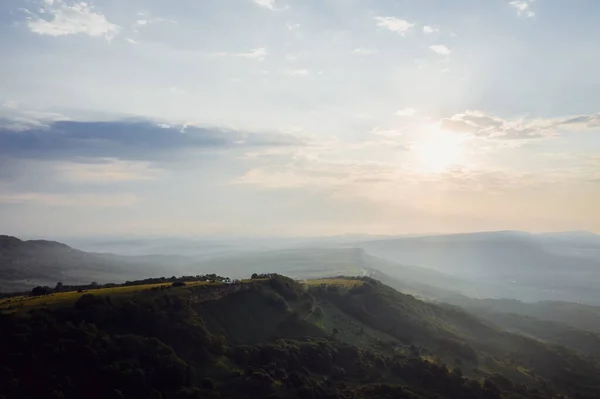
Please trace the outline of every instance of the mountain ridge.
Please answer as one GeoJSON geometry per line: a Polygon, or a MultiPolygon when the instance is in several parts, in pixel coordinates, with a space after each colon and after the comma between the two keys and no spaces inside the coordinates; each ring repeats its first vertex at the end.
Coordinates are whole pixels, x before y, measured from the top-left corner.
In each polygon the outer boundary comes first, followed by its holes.
{"type": "Polygon", "coordinates": [[[279,275],[257,275],[256,279],[237,285],[203,283],[198,285],[166,286],[162,289],[142,288],[127,295],[94,295],[92,290],[73,298],[74,303],[49,310],[32,309],[27,317],[0,314],[0,349],[6,357],[5,372],[0,373],[0,393],[14,398],[16,392],[37,396],[56,391],[66,398],[79,397],[90,384],[98,388],[85,397],[114,397],[114,389],[123,397],[154,397],[168,399],[211,397],[332,398],[356,399],[366,397],[507,399],[512,398],[548,398],[560,395],[591,399],[600,394],[600,386],[595,378],[600,371],[597,359],[588,359],[564,347],[548,345],[518,334],[511,334],[458,308],[423,302],[367,277],[322,279],[301,283],[279,275]],[[38,361],[25,365],[19,362],[24,353],[35,353],[38,361]],[[124,383],[137,374],[134,384],[124,383]],[[58,339],[53,345],[47,345],[47,339],[58,339]],[[39,376],[35,385],[29,376],[39,376]],[[63,367],[49,367],[57,362],[63,367]]]}

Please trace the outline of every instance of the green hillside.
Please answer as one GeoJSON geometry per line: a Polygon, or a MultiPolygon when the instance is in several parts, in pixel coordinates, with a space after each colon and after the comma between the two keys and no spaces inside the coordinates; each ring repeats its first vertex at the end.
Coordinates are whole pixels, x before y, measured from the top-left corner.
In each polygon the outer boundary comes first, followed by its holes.
{"type": "Polygon", "coordinates": [[[597,361],[560,346],[553,346],[516,334],[510,334],[459,309],[424,302],[368,278],[341,278],[299,282],[277,275],[269,275],[234,284],[190,284],[183,286],[146,287],[119,294],[115,291],[90,291],[58,306],[37,305],[0,315],[0,394],[7,398],[264,398],[560,398],[596,398],[600,396],[599,369],[597,361]]]}

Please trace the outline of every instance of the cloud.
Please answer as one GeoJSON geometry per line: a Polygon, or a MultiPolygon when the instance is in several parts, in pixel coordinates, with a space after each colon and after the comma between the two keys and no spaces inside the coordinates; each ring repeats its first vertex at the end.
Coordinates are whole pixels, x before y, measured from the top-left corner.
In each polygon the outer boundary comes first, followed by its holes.
{"type": "Polygon", "coordinates": [[[259,133],[228,129],[193,126],[167,125],[145,120],[129,120],[125,121],[101,122],[59,121],[52,122],[45,126],[30,126],[24,130],[16,131],[7,127],[0,127],[0,158],[5,157],[29,159],[56,159],[76,161],[82,158],[107,158],[137,160],[173,159],[184,151],[206,149],[217,150],[287,146],[299,146],[303,143],[295,136],[277,133],[259,133]]]}
{"type": "Polygon", "coordinates": [[[519,16],[523,16],[528,17],[530,18],[535,16],[535,12],[531,10],[531,6],[534,0],[514,0],[509,3],[512,7],[516,9],[519,16]]]}
{"type": "Polygon", "coordinates": [[[508,120],[501,118],[487,115],[482,112],[473,110],[468,110],[463,113],[457,114],[449,118],[444,118],[440,120],[440,126],[445,129],[460,133],[471,134],[479,137],[483,137],[495,139],[510,139],[525,140],[557,136],[560,131],[567,132],[590,130],[600,130],[600,114],[598,113],[568,117],[558,118],[525,120],[525,119],[508,120]]]}
{"type": "Polygon", "coordinates": [[[149,14],[144,12],[137,13],[141,18],[135,21],[133,26],[133,30],[135,33],[139,33],[140,29],[159,23],[169,23],[173,24],[178,22],[176,20],[160,17],[154,17],[149,14]]]}
{"type": "Polygon", "coordinates": [[[286,26],[288,30],[293,32],[298,30],[300,28],[300,24],[293,24],[287,23],[286,26]]]}
{"type": "Polygon", "coordinates": [[[385,28],[393,32],[395,32],[404,37],[408,32],[415,24],[409,22],[405,20],[399,19],[395,17],[375,17],[378,26],[385,28]]]}
{"type": "Polygon", "coordinates": [[[264,48],[256,48],[245,52],[241,52],[237,53],[233,52],[224,52],[212,53],[208,55],[211,57],[235,57],[251,59],[255,59],[261,61],[265,59],[269,52],[264,48]]]}
{"type": "Polygon", "coordinates": [[[443,45],[431,45],[429,48],[433,51],[440,55],[447,56],[451,54],[452,52],[450,49],[443,45]]]}
{"type": "Polygon", "coordinates": [[[134,39],[130,38],[126,38],[125,40],[131,44],[137,44],[137,43],[134,39]]]}
{"type": "Polygon", "coordinates": [[[498,117],[489,116],[479,111],[469,110],[463,113],[454,115],[450,118],[441,119],[440,126],[444,129],[465,134],[471,134],[478,137],[483,137],[495,139],[533,139],[547,137],[555,135],[552,129],[552,123],[548,122],[533,121],[527,122],[520,120],[509,121],[498,117]]]}
{"type": "Polygon", "coordinates": [[[412,108],[408,108],[400,110],[399,110],[394,113],[394,115],[399,116],[408,117],[413,116],[416,114],[416,110],[412,108]]]}
{"type": "Polygon", "coordinates": [[[139,200],[136,196],[129,194],[64,194],[34,193],[12,193],[6,194],[0,193],[0,204],[36,204],[55,207],[97,207],[101,208],[112,207],[127,207],[135,205],[139,200]]]}
{"type": "Polygon", "coordinates": [[[95,37],[104,37],[110,41],[119,34],[121,28],[117,25],[108,21],[104,15],[94,10],[93,6],[85,2],[77,2],[70,5],[61,0],[45,0],[38,12],[28,11],[27,25],[31,32],[41,35],[58,37],[61,36],[83,34],[95,37]]]}
{"type": "Polygon", "coordinates": [[[24,110],[18,102],[9,102],[11,101],[0,104],[0,129],[3,128],[15,131],[27,130],[33,127],[41,127],[48,126],[49,123],[62,120],[68,120],[68,118],[63,115],[52,112],[24,110]]]}
{"type": "Polygon", "coordinates": [[[424,25],[426,26],[423,26],[423,33],[427,34],[431,34],[437,32],[439,32],[439,29],[433,27],[428,25],[424,25]]]}
{"type": "Polygon", "coordinates": [[[565,118],[557,122],[556,125],[557,128],[564,128],[572,130],[579,130],[600,129],[600,113],[593,114],[583,115],[573,117],[565,118]]]}
{"type": "Polygon", "coordinates": [[[74,182],[95,182],[99,183],[110,182],[121,182],[130,181],[153,180],[159,175],[159,171],[152,168],[149,162],[141,161],[123,161],[116,159],[106,159],[101,159],[93,163],[61,162],[54,166],[54,170],[60,174],[63,179],[74,182]]]}
{"type": "Polygon", "coordinates": [[[252,0],[254,3],[261,7],[268,8],[266,9],[274,10],[275,8],[275,0],[252,0]]]}
{"type": "Polygon", "coordinates": [[[377,52],[377,50],[365,48],[356,48],[352,50],[352,53],[356,55],[369,55],[376,54],[377,52]]]}

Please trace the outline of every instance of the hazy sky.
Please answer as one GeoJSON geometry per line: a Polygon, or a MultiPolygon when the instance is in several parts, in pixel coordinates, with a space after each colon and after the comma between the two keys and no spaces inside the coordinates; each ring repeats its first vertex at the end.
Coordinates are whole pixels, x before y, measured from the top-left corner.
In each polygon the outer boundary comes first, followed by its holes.
{"type": "Polygon", "coordinates": [[[451,232],[500,229],[600,231],[600,3],[596,0],[181,0],[91,0],[85,3],[67,0],[1,0],[0,11],[0,233],[19,235],[129,234],[176,235],[209,234],[310,234],[451,232]]]}

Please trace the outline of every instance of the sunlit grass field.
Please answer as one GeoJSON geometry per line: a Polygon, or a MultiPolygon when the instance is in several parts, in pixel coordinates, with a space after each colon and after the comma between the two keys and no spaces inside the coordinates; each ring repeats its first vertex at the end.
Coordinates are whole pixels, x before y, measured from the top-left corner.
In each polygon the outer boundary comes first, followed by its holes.
{"type": "Polygon", "coordinates": [[[304,281],[305,284],[312,286],[318,286],[323,284],[326,285],[331,285],[351,288],[352,287],[358,286],[363,284],[363,281],[356,279],[334,278],[325,278],[321,279],[313,279],[304,281]]]}
{"type": "MultiPolygon", "coordinates": [[[[76,302],[82,295],[89,294],[104,296],[130,295],[144,291],[150,290],[156,287],[169,287],[173,284],[170,282],[165,283],[161,283],[141,285],[122,286],[107,288],[91,289],[87,289],[82,292],[72,291],[55,293],[45,296],[22,296],[0,299],[0,310],[6,310],[13,306],[16,310],[20,310],[24,308],[31,308],[41,306],[47,306],[68,304],[76,302]]],[[[187,282],[185,287],[173,287],[174,289],[179,288],[183,288],[209,284],[218,285],[221,283],[212,283],[204,281],[196,281],[194,282],[187,282]]]]}

